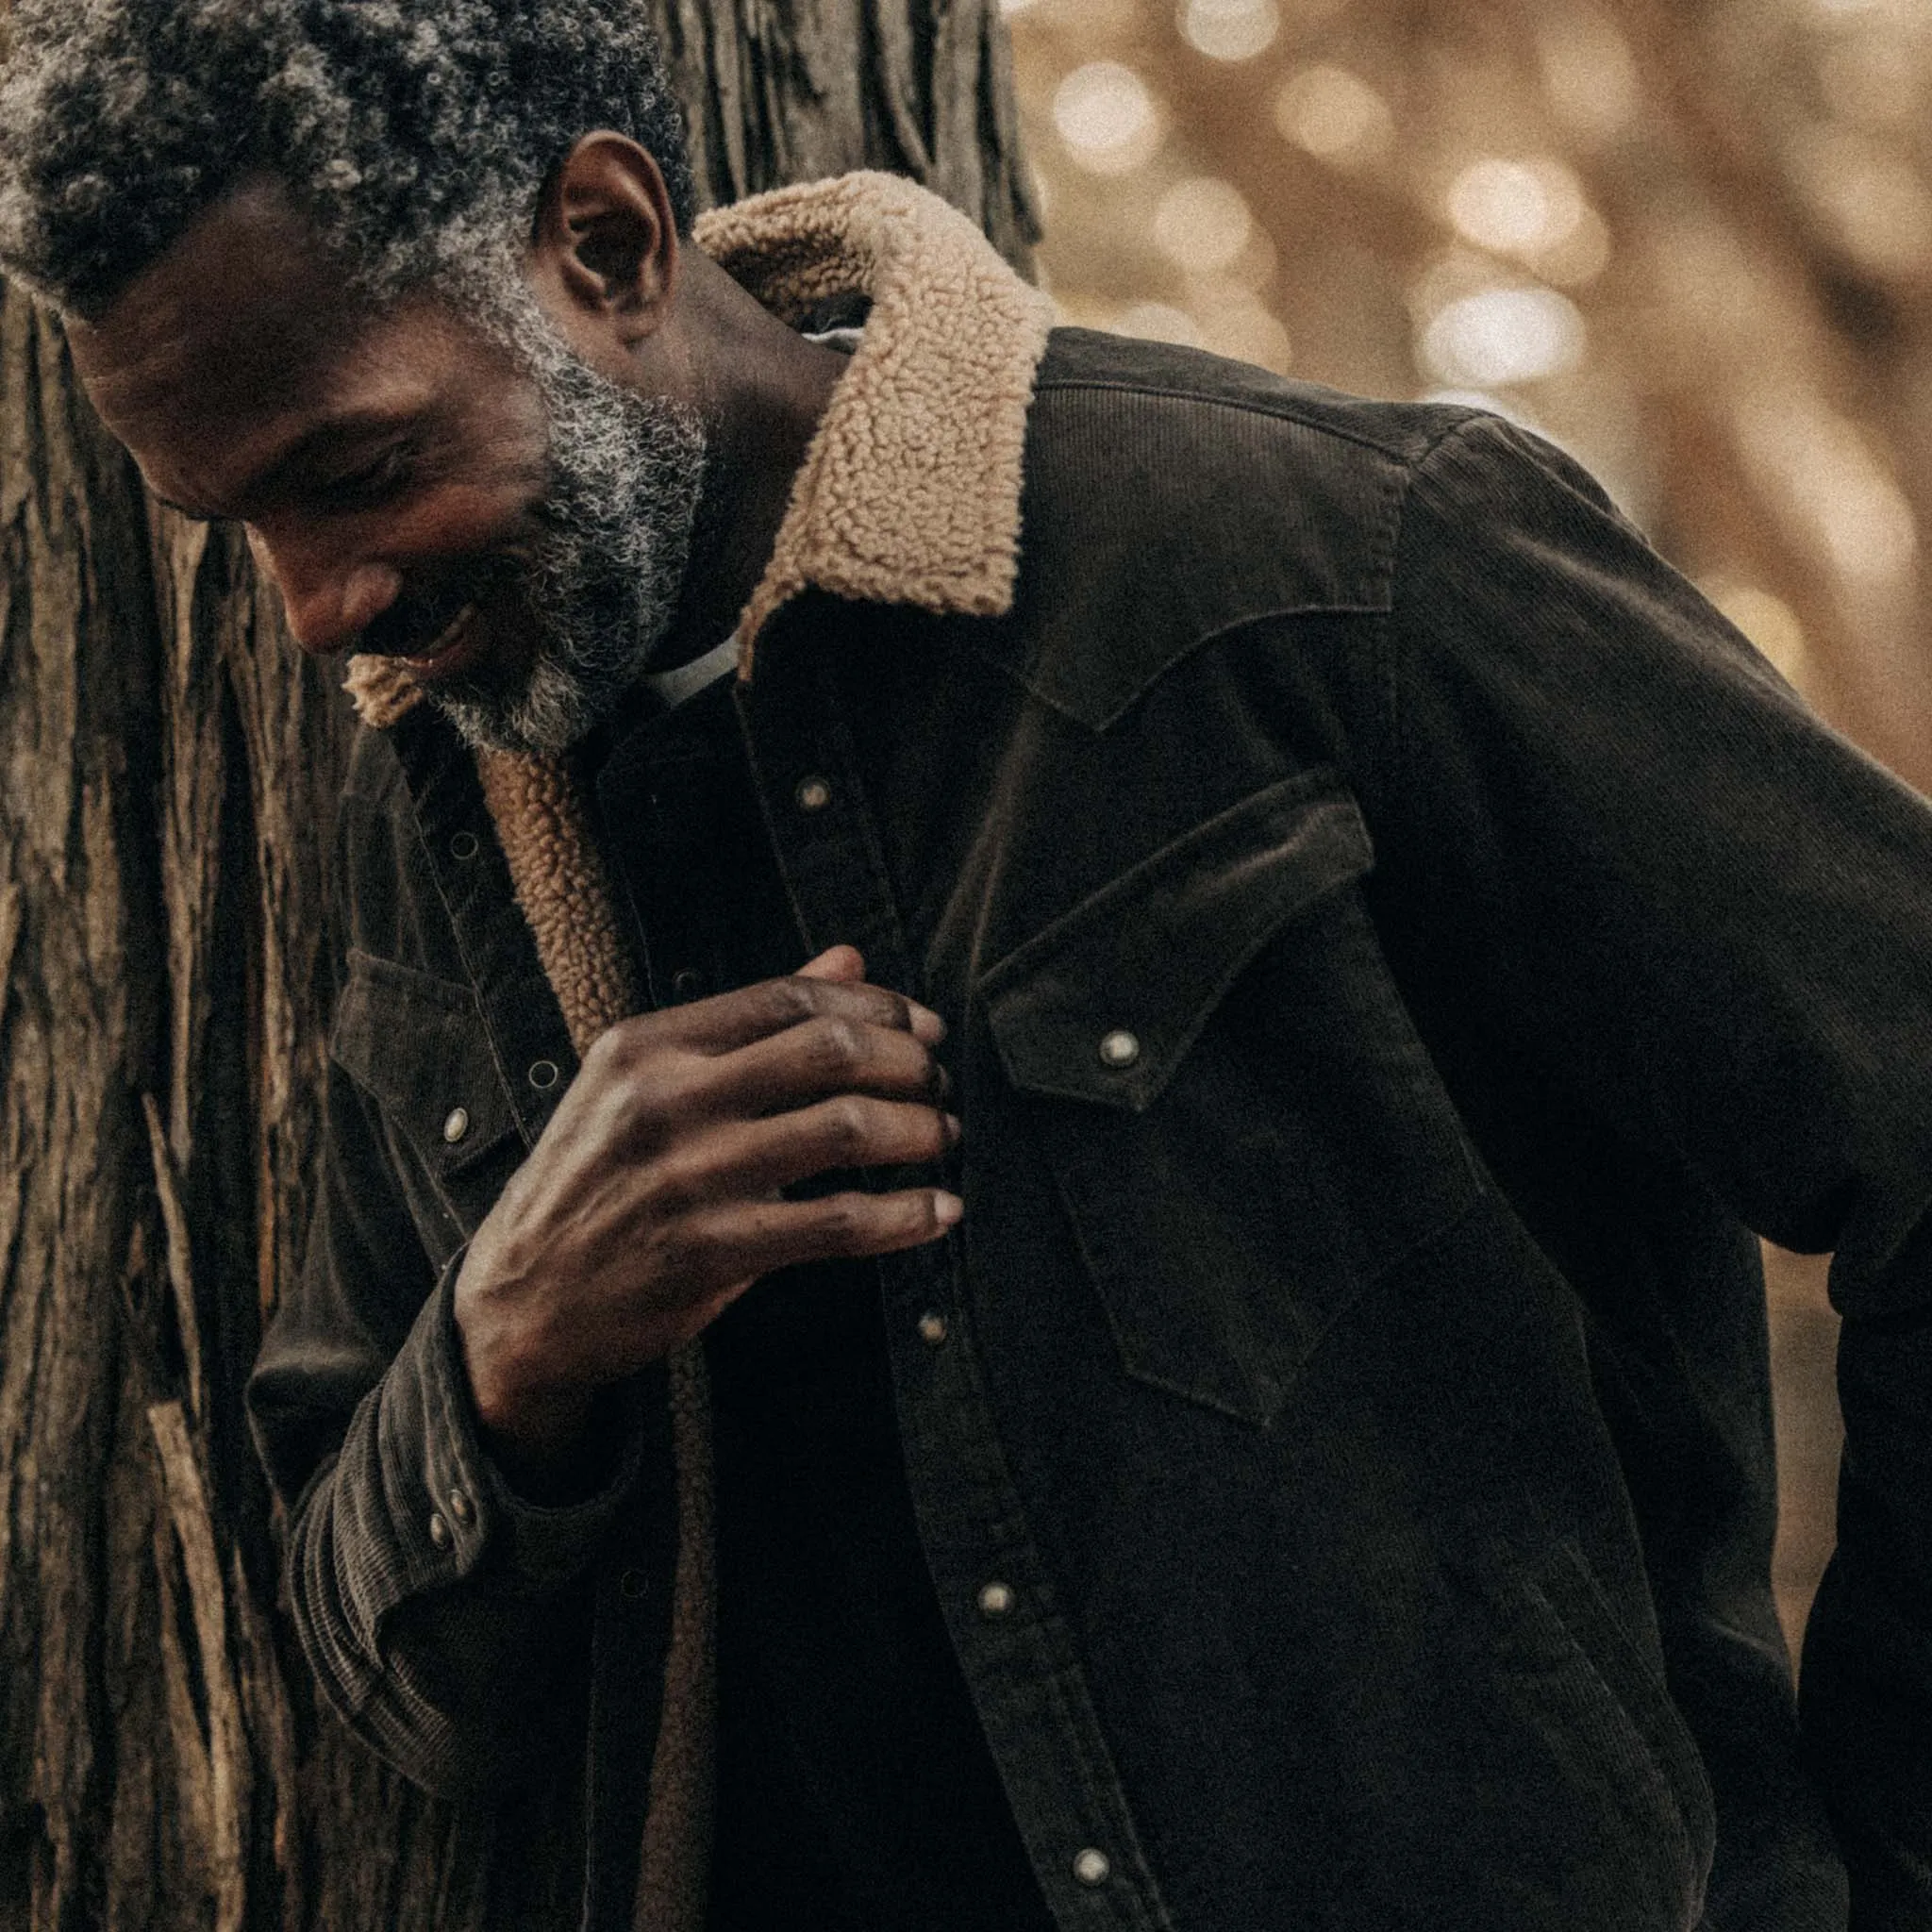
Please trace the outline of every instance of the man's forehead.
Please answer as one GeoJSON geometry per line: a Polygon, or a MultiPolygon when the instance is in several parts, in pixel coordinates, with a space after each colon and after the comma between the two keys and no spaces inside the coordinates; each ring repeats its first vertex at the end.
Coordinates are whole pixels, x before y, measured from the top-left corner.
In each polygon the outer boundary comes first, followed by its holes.
{"type": "Polygon", "coordinates": [[[277,185],[252,181],[207,212],[95,322],[70,328],[79,373],[96,408],[166,494],[173,485],[195,501],[221,500],[231,478],[247,474],[335,411],[406,414],[430,393],[438,354],[458,334],[458,325],[442,306],[423,295],[379,312],[356,291],[352,278],[277,185]]]}
{"type": "Polygon", "coordinates": [[[292,399],[371,323],[371,312],[350,289],[345,274],[280,190],[269,183],[250,183],[207,211],[95,321],[71,329],[83,380],[110,422],[123,413],[147,418],[176,393],[190,393],[206,407],[218,407],[229,393],[254,410],[278,394],[292,399]]]}

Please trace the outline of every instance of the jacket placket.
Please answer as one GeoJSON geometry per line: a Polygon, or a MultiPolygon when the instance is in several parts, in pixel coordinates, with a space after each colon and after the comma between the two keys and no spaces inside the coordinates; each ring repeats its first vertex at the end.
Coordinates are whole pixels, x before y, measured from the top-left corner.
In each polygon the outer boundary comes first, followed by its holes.
{"type": "MultiPolygon", "coordinates": [[[[958,1230],[943,1240],[883,1257],[879,1263],[898,1424],[921,1541],[956,1652],[1038,1878],[1063,1932],[1171,1932],[1172,1921],[1145,1856],[1073,1640],[998,1440],[968,1316],[966,1245],[958,1230]]],[[[824,653],[811,648],[792,610],[779,615],[759,645],[756,679],[737,687],[741,725],[779,871],[808,950],[848,943],[863,952],[871,982],[924,997],[824,653]]],[[[894,1173],[888,1185],[939,1184],[945,1176],[931,1166],[894,1173]]]]}

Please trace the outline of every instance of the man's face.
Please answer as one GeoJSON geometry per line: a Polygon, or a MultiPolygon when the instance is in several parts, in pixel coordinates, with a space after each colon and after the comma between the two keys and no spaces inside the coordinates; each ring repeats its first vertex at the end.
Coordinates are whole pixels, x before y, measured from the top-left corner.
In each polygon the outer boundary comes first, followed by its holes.
{"type": "Polygon", "coordinates": [[[158,495],[194,514],[240,520],[283,592],[295,638],[309,651],[369,650],[398,657],[472,741],[530,750],[558,750],[582,735],[635,678],[670,621],[679,591],[703,475],[703,435],[688,409],[612,384],[570,354],[520,287],[505,291],[514,347],[507,347],[428,292],[372,314],[275,187],[251,184],[208,214],[97,323],[70,330],[89,395],[158,495]]]}

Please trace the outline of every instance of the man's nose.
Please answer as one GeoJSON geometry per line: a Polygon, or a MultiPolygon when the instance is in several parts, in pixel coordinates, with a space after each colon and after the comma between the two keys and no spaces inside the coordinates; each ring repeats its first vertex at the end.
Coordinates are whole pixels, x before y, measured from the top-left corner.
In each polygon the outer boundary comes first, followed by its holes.
{"type": "Polygon", "coordinates": [[[248,541],[258,567],[272,576],[281,591],[291,634],[302,650],[321,656],[338,652],[352,644],[362,629],[393,603],[403,588],[400,573],[389,563],[334,554],[292,537],[249,525],[248,541]]]}

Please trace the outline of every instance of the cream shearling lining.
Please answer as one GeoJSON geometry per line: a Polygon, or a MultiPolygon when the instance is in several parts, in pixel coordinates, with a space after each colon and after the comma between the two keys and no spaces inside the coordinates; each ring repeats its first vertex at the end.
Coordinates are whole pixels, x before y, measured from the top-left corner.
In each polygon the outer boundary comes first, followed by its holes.
{"type": "Polygon", "coordinates": [[[907,604],[937,611],[995,616],[1010,608],[1017,564],[1020,491],[1027,408],[1051,321],[1048,298],[1017,277],[965,216],[914,184],[881,173],[859,173],[830,181],[779,190],[701,217],[694,239],[763,305],[795,325],[819,301],[857,291],[870,294],[873,309],[850,367],[835,389],[801,467],[769,564],[741,620],[741,675],[749,677],[757,637],[778,606],[809,585],[855,601],[907,604]]]}
{"type": "MultiPolygon", "coordinates": [[[[674,1352],[667,1364],[676,1491],[677,1541],[660,1723],[652,1766],[633,1923],[636,1932],[703,1932],[711,1833],[715,1713],[715,1548],[708,1388],[702,1349],[694,1342],[674,1352]]],[[[608,880],[571,774],[562,759],[485,751],[477,760],[482,791],[542,964],[580,1058],[608,1027],[638,1009],[633,976],[614,916],[608,880]]]]}
{"type": "MultiPolygon", "coordinates": [[[[792,325],[827,297],[863,292],[873,305],[860,343],[833,391],[795,480],[771,558],[741,621],[740,677],[750,678],[758,634],[782,604],[812,585],[851,600],[908,605],[939,612],[996,615],[1010,608],[1017,563],[1025,419],[1051,318],[1047,299],[1017,277],[968,220],[931,193],[892,175],[863,173],[765,194],[700,218],[693,239],[757,298],[792,325]]],[[[691,1342],[668,1362],[678,1531],[662,1712],[649,1785],[633,1932],[703,1932],[710,1855],[715,1744],[715,1552],[708,1390],[701,1346],[691,1342]]],[[[486,751],[477,755],[480,783],[524,912],[580,1057],[603,1031],[636,1010],[636,991],[600,858],[566,758],[486,751]]],[[[395,660],[358,655],[345,677],[363,722],[382,729],[407,714],[423,693],[395,660]]]]}
{"type": "MultiPolygon", "coordinates": [[[[766,308],[794,325],[824,299],[854,292],[869,295],[873,309],[850,367],[836,385],[795,480],[772,557],[741,618],[741,677],[750,677],[758,636],[779,607],[810,585],[856,601],[905,604],[934,611],[995,616],[1010,608],[1020,538],[1020,492],[1027,410],[1052,316],[1049,299],[1014,274],[968,219],[934,194],[896,175],[863,172],[772,192],[700,216],[692,239],[766,308]]],[[[365,723],[384,729],[408,711],[422,694],[396,660],[363,654],[350,659],[345,682],[365,723]]]]}

